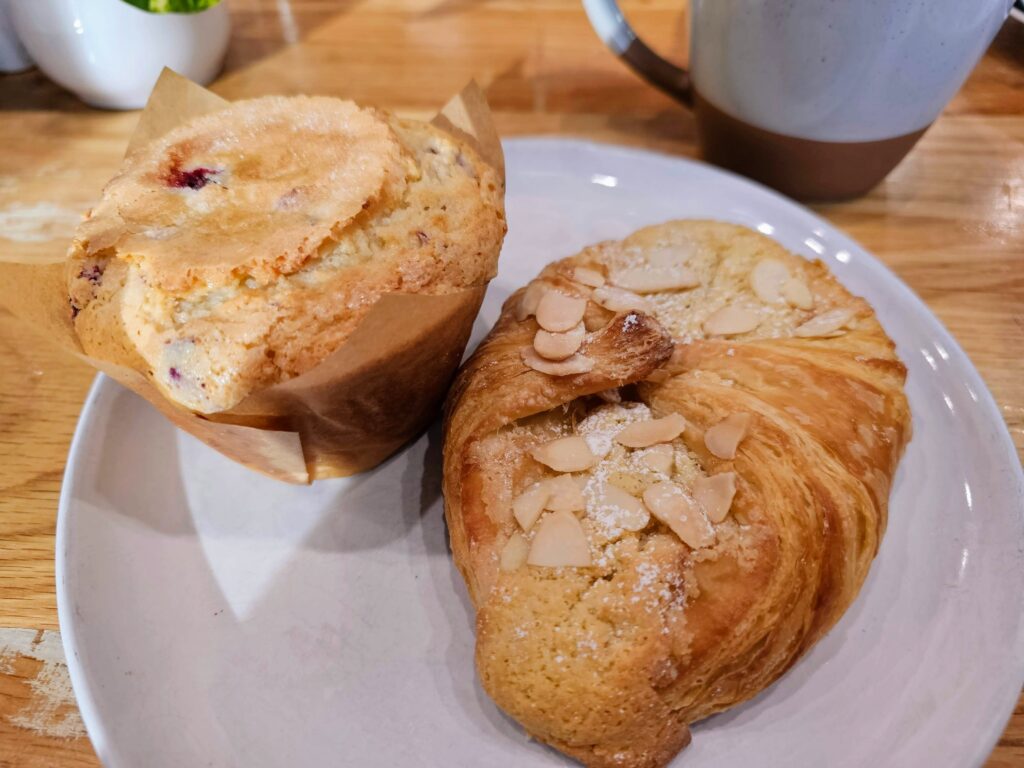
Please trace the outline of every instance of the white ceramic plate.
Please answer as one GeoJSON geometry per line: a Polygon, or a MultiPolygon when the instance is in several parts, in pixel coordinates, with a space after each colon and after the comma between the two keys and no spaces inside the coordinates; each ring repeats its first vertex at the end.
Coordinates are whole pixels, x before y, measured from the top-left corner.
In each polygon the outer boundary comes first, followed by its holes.
{"type": "MultiPolygon", "coordinates": [[[[110,767],[467,766],[496,768],[565,765],[563,757],[529,740],[485,696],[474,680],[472,615],[463,586],[450,560],[441,510],[438,427],[378,469],[354,478],[295,488],[250,473],[174,428],[143,401],[101,377],[87,400],[71,451],[60,504],[57,569],[60,622],[79,706],[100,757],[110,767]]],[[[1024,667],[1022,502],[1024,486],[1019,462],[997,409],[972,364],[925,306],[873,257],[819,218],[769,191],[704,165],[658,155],[570,141],[539,139],[507,142],[509,237],[476,329],[478,340],[497,317],[502,300],[549,261],[599,239],[623,236],[643,225],[681,217],[714,217],[758,227],[801,255],[824,258],[846,286],[871,300],[908,366],[915,435],[896,478],[887,536],[861,595],[834,630],[784,678],[752,702],[700,724],[678,765],[698,766],[980,766],[993,746],[1020,691],[1024,667]]]]}

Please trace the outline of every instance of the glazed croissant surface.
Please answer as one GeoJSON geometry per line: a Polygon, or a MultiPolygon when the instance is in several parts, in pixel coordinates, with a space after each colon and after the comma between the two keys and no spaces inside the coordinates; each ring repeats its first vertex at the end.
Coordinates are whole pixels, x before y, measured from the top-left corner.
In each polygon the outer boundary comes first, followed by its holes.
{"type": "Polygon", "coordinates": [[[461,371],[447,403],[443,490],[453,553],[477,611],[477,669],[487,693],[532,735],[589,766],[664,766],[691,740],[688,724],[749,699],[779,677],[841,617],[862,584],[884,533],[891,480],[910,432],[910,413],[903,389],[905,370],[868,303],[847,293],[820,262],[806,262],[762,235],[734,224],[683,220],[643,229],[623,241],[602,243],[550,265],[508,300],[494,329],[461,371]]]}

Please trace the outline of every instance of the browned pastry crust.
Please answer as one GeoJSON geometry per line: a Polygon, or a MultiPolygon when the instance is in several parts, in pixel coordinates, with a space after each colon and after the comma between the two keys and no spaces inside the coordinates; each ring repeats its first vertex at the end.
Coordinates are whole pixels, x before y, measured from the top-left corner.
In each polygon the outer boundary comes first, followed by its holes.
{"type": "Polygon", "coordinates": [[[857,595],[884,532],[890,484],[910,430],[910,412],[902,389],[906,371],[868,304],[844,291],[821,263],[806,263],[769,239],[741,227],[713,222],[674,222],[640,231],[621,243],[604,243],[550,265],[530,285],[587,298],[587,337],[579,354],[593,361],[592,371],[556,377],[532,369],[524,353],[539,328],[524,288],[507,300],[496,327],[462,370],[447,402],[443,489],[453,554],[477,609],[477,667],[486,692],[532,735],[590,766],[663,766],[690,741],[689,724],[754,696],[782,674],[835,623],[857,595]],[[644,452],[613,446],[594,468],[573,476],[586,487],[587,509],[577,511],[592,554],[589,567],[527,565],[513,550],[541,526],[524,531],[511,512],[513,500],[554,472],[531,455],[531,449],[557,437],[580,433],[592,447],[604,439],[588,425],[605,418],[648,419],[682,414],[686,429],[670,442],[674,468],[657,472],[635,469],[644,452]],[[653,515],[639,531],[608,527],[594,510],[606,477],[638,496],[660,480],[690,493],[710,476],[735,472],[735,497],[710,539],[691,547],[653,515]],[[697,285],[683,290],[647,291],[648,312],[606,312],[575,270],[582,266],[613,282],[637,266],[648,276],[672,264],[687,265],[697,285]],[[716,456],[708,430],[739,414],[747,425],[732,458],[716,456]],[[762,261],[794,281],[784,301],[752,276],[762,261]],[[631,404],[607,404],[592,395],[612,387],[631,404]],[[757,327],[737,331],[753,316],[757,327]]]}

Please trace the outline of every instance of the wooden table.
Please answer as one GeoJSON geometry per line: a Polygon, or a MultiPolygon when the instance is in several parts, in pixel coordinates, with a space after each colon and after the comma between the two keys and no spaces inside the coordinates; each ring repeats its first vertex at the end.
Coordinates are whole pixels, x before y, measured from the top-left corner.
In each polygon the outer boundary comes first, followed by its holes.
{"type": "MultiPolygon", "coordinates": [[[[336,0],[230,0],[235,29],[225,75],[213,89],[231,99],[270,93],[328,93],[416,115],[426,115],[473,76],[484,86],[503,134],[558,133],[654,148],[681,155],[694,156],[694,122],[686,111],[641,82],[601,48],[574,0],[336,0]]],[[[816,209],[888,263],[931,307],[971,355],[999,403],[1019,451],[1024,449],[1024,24],[1006,26],[968,83],[910,156],[879,188],[861,200],[816,209]]],[[[98,764],[76,709],[60,647],[54,597],[54,523],[62,473],[71,435],[94,371],[21,330],[9,314],[0,314],[0,766],[94,766],[98,764]]],[[[34,72],[0,77],[0,217],[17,205],[52,204],[70,213],[87,207],[116,166],[136,115],[93,111],[34,72]]],[[[626,4],[635,26],[662,50],[685,51],[686,27],[680,1],[651,0],[626,4]]],[[[991,768],[1024,764],[1024,699],[987,764],[991,768]]],[[[0,227],[0,254],[31,250],[32,244],[5,239],[0,227]]],[[[70,226],[58,214],[56,227],[70,226]]]]}

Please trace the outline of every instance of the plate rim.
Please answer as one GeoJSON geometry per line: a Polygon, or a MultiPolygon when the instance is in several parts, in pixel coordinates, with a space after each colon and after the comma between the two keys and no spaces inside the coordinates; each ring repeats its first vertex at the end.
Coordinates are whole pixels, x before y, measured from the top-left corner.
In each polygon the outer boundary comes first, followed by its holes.
{"type": "Polygon", "coordinates": [[[92,691],[85,678],[85,670],[78,660],[76,639],[78,631],[74,621],[66,575],[71,507],[70,494],[65,491],[73,482],[78,466],[78,455],[94,416],[96,403],[105,390],[115,384],[104,373],[96,372],[81,409],[69,448],[65,468],[62,475],[55,530],[55,586],[58,620],[61,642],[76,704],[88,736],[101,764],[105,765],[106,731],[94,699],[92,691]]]}
{"type": "MultiPolygon", "coordinates": [[[[872,270],[883,273],[899,295],[901,307],[908,305],[929,325],[934,337],[940,340],[953,357],[957,356],[971,387],[978,396],[976,405],[990,423],[998,426],[998,449],[1005,454],[1014,476],[1011,480],[1017,487],[1018,529],[1017,566],[1024,565],[1024,467],[996,401],[982,375],[956,339],[932,310],[888,265],[837,226],[802,204],[748,178],[698,160],[661,151],[606,142],[554,135],[521,135],[501,138],[505,153],[513,146],[527,152],[531,147],[549,147],[573,152],[608,153],[626,158],[652,159],[720,177],[747,187],[807,222],[811,229],[822,228],[845,249],[855,251],[858,259],[872,270]]],[[[77,629],[74,620],[66,573],[72,502],[68,490],[74,484],[79,465],[79,456],[95,415],[96,404],[105,393],[118,384],[99,372],[94,379],[83,403],[69,448],[58,501],[55,542],[55,585],[58,620],[63,648],[75,698],[83,723],[100,762],[104,764],[108,746],[107,735],[84,668],[79,662],[76,650],[77,629]]],[[[978,733],[971,765],[980,766],[987,760],[1010,719],[1024,683],[1024,594],[1019,597],[1017,634],[1011,652],[1016,686],[998,703],[1005,716],[990,722],[984,733],[978,733]]]]}

